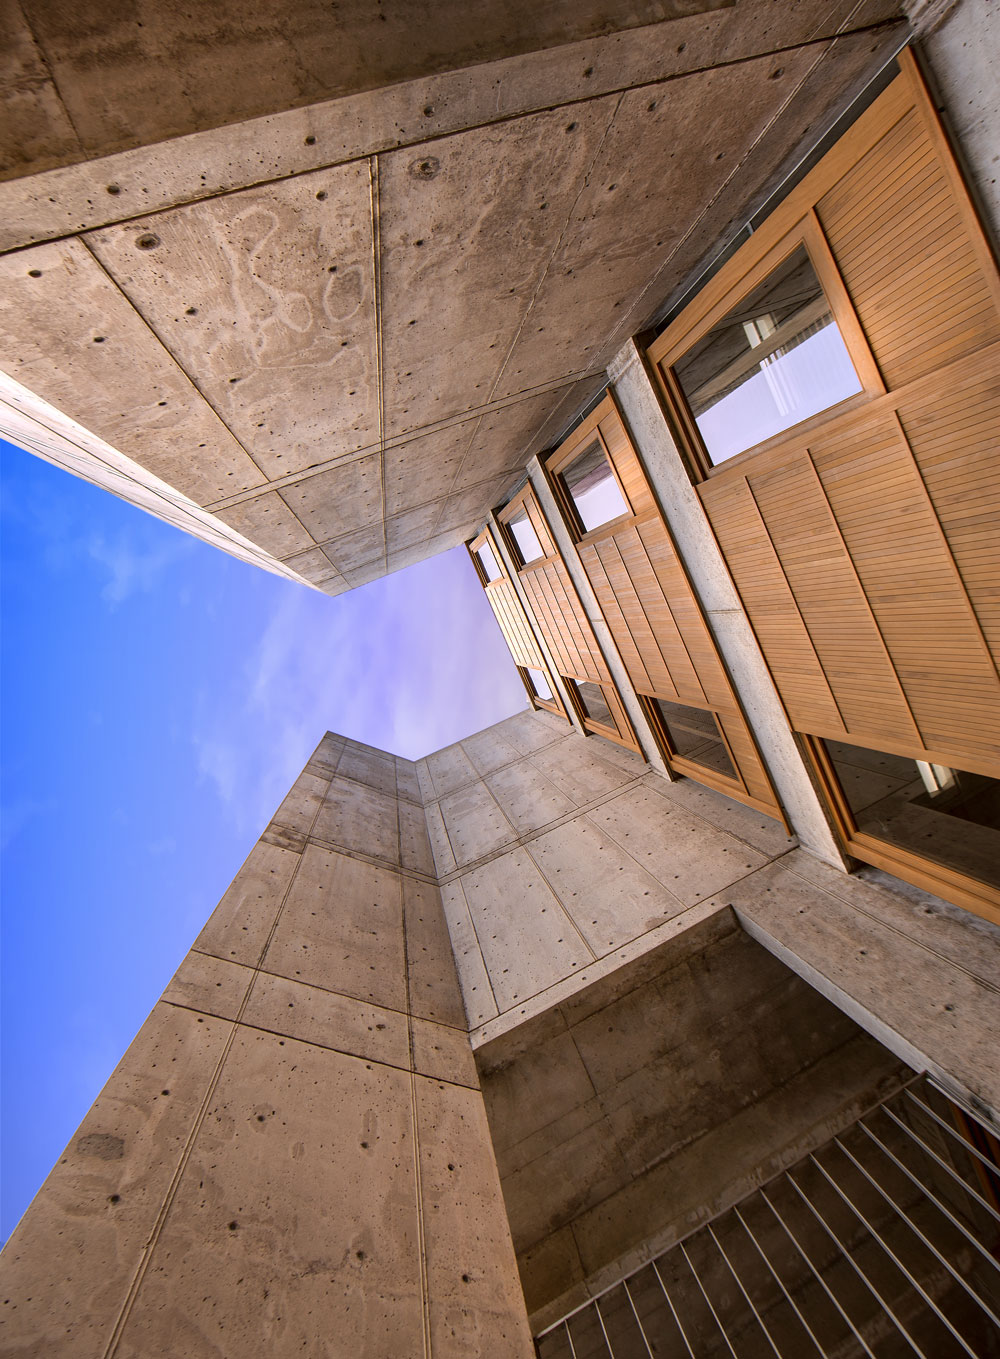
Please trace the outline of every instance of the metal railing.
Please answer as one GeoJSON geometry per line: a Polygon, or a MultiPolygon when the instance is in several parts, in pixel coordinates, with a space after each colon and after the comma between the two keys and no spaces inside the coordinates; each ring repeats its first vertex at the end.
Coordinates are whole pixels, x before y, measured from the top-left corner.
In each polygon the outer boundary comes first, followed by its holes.
{"type": "Polygon", "coordinates": [[[815,1356],[942,1359],[1000,1357],[1000,1184],[996,1131],[952,1103],[929,1079],[920,1077],[805,1159],[535,1337],[539,1359],[811,1359],[815,1356]]]}

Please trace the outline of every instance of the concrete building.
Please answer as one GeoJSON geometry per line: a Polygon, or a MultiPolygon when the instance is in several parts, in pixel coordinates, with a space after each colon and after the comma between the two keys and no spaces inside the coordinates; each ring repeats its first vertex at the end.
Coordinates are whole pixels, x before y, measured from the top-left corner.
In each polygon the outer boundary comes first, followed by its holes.
{"type": "Polygon", "coordinates": [[[996,611],[998,275],[996,15],[987,0],[950,4],[709,2],[406,10],[358,1],[332,18],[318,7],[77,15],[44,1],[11,16],[2,308],[4,431],[16,441],[244,558],[334,594],[466,540],[536,708],[415,763],[327,733],[3,1253],[5,1352],[23,1356],[530,1355],[667,1355],[1000,1354],[997,990],[1000,644],[996,611]],[[759,373],[778,395],[779,423],[711,433],[705,416],[759,373]],[[805,409],[780,365],[818,337],[841,342],[814,363],[847,384],[805,409]]]}

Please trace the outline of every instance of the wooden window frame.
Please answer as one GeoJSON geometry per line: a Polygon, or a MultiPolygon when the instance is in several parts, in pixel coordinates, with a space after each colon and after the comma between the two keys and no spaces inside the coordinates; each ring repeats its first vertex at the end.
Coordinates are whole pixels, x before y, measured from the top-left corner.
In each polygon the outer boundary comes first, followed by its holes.
{"type": "Polygon", "coordinates": [[[720,272],[723,288],[708,286],[654,342],[647,351],[660,391],[681,437],[688,471],[695,482],[708,480],[739,466],[791,438],[796,438],[885,394],[887,389],[835,261],[814,208],[810,207],[784,235],[761,253],[762,244],[752,237],[720,272]],[[697,342],[800,247],[806,252],[863,389],[719,463],[713,464],[673,368],[697,342]]]}
{"type": "MultiPolygon", "coordinates": [[[[614,726],[610,727],[594,720],[587,714],[576,686],[582,683],[592,684],[600,690],[610,711],[614,712],[616,706],[624,712],[624,706],[616,695],[613,702],[608,701],[608,697],[605,691],[605,683],[585,676],[562,675],[563,679],[575,711],[582,725],[587,732],[610,740],[617,745],[623,745],[622,733],[614,726]]],[[[639,750],[638,745],[630,745],[624,747],[639,750]]]]}
{"type": "Polygon", "coordinates": [[[600,428],[600,422],[612,412],[618,413],[609,390],[597,407],[552,453],[541,461],[547,482],[552,490],[571,538],[576,544],[587,543],[619,528],[630,518],[636,517],[638,512],[633,506],[600,428]],[[627,510],[590,531],[585,528],[569,489],[562,475],[594,442],[599,443],[627,510]]]}
{"type": "Polygon", "coordinates": [[[848,855],[885,871],[1000,925],[1000,891],[979,880],[858,829],[823,738],[797,732],[833,816],[835,829],[842,848],[848,855]]]}
{"type": "Polygon", "coordinates": [[[508,549],[517,568],[530,570],[559,555],[530,482],[520,491],[495,515],[508,549]],[[509,523],[522,509],[529,520],[542,549],[542,555],[526,563],[509,523]],[[538,521],[532,516],[531,509],[536,509],[538,521]]]}
{"type": "Polygon", "coordinates": [[[527,667],[516,665],[519,675],[526,690],[529,700],[534,708],[540,708],[551,712],[561,717],[566,716],[563,706],[559,700],[557,688],[553,682],[547,666],[527,667]],[[546,700],[536,693],[530,678],[527,672],[529,668],[538,668],[548,682],[553,696],[552,700],[546,700]]]}

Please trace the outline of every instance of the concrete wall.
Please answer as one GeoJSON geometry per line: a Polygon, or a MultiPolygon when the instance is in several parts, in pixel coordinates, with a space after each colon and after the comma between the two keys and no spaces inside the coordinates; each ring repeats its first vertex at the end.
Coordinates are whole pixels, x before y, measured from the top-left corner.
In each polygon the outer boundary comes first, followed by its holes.
{"type": "Polygon", "coordinates": [[[898,1059],[742,932],[732,912],[724,908],[646,955],[476,1052],[529,1313],[538,1330],[683,1237],[845,1127],[911,1074],[898,1059]]]}
{"type": "Polygon", "coordinates": [[[548,713],[524,713],[418,762],[430,837],[475,1046],[519,1024],[700,920],[712,898],[792,847],[780,824],[686,779],[670,784],[634,754],[598,737],[583,738],[548,713]]]}
{"type": "Polygon", "coordinates": [[[531,1350],[490,1141],[437,890],[430,872],[418,786],[410,763],[328,734],[290,792],[12,1237],[2,1257],[6,1355],[80,1359],[166,1355],[205,1359],[251,1355],[527,1356],[531,1350]]]}

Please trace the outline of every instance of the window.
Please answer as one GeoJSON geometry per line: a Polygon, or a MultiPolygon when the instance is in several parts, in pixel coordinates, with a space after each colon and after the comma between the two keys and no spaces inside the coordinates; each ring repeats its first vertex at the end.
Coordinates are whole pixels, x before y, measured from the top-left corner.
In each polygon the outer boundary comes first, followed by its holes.
{"type": "Polygon", "coordinates": [[[1000,887],[1000,780],[946,766],[851,745],[829,739],[823,743],[856,831],[927,859],[933,863],[995,887],[1000,887]]]}
{"type": "Polygon", "coordinates": [[[651,702],[674,754],[724,776],[737,780],[738,776],[715,718],[711,712],[655,698],[651,702]]]}
{"type": "Polygon", "coordinates": [[[595,438],[570,464],[560,475],[567,493],[575,508],[585,533],[630,513],[601,442],[595,438]]]}
{"type": "Polygon", "coordinates": [[[800,245],[672,366],[712,463],[716,465],[864,390],[805,247],[800,245]]]}
{"type": "Polygon", "coordinates": [[[492,582],[501,578],[501,572],[492,549],[489,543],[485,543],[475,551],[488,582],[492,582]]]}
{"type": "Polygon", "coordinates": [[[576,681],[574,686],[586,719],[596,724],[608,727],[613,731],[617,730],[615,722],[602,690],[596,683],[585,681],[576,681]]]}
{"type": "Polygon", "coordinates": [[[545,701],[552,701],[554,696],[548,683],[543,673],[535,668],[527,667],[525,672],[536,697],[545,701]]]}
{"type": "Polygon", "coordinates": [[[522,564],[526,565],[544,557],[544,552],[535,530],[528,517],[526,508],[522,505],[506,522],[515,542],[522,564]]]}

